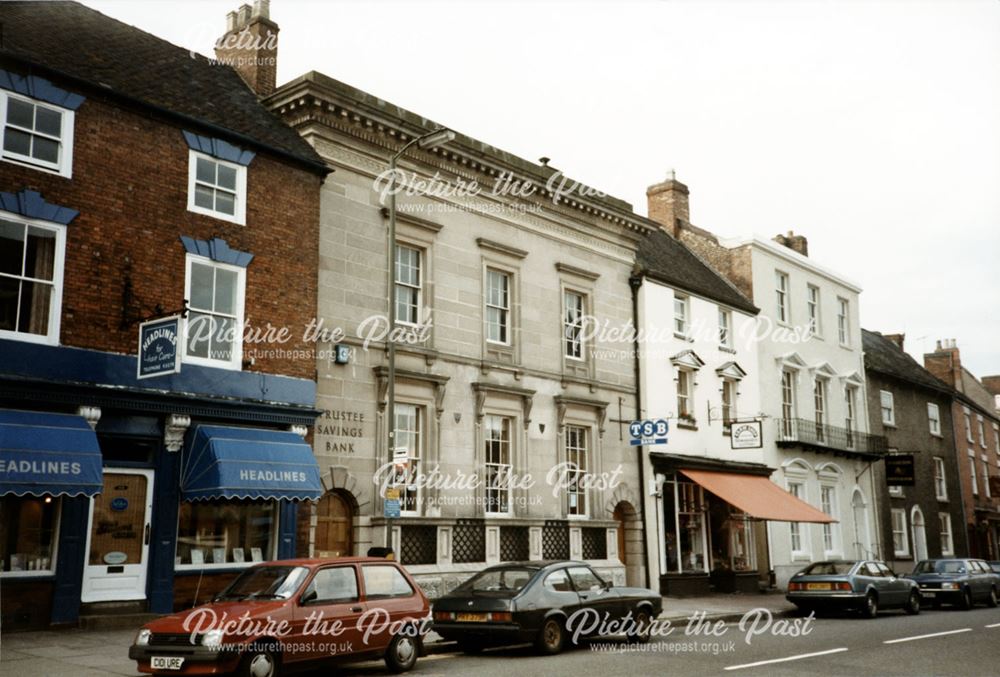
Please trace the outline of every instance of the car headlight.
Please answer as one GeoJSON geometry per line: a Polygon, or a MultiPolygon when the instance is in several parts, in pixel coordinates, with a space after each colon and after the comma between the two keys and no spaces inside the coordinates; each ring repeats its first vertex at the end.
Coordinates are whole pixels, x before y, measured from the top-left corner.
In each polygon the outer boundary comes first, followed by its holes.
{"type": "Polygon", "coordinates": [[[942,589],[952,589],[950,590],[958,589],[958,584],[953,582],[946,582],[942,584],[942,589]]]}
{"type": "Polygon", "coordinates": [[[217,648],[221,646],[223,641],[223,629],[212,629],[203,634],[201,638],[201,644],[206,647],[217,648]]]}
{"type": "Polygon", "coordinates": [[[152,632],[148,629],[144,628],[139,630],[134,640],[134,644],[138,646],[145,646],[149,644],[152,634],[152,632]]]}

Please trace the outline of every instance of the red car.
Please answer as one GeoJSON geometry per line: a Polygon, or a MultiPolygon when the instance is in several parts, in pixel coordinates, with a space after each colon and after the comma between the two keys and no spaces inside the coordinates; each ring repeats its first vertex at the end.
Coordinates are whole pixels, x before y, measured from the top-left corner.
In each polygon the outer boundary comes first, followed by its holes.
{"type": "Polygon", "coordinates": [[[258,564],[244,571],[210,603],[158,619],[142,627],[129,651],[129,657],[137,661],[139,672],[176,675],[199,675],[235,673],[249,677],[277,677],[287,667],[383,658],[391,671],[402,672],[412,669],[421,650],[421,637],[429,626],[429,601],[419,587],[399,563],[377,558],[341,558],[326,560],[286,560],[258,564]]]}

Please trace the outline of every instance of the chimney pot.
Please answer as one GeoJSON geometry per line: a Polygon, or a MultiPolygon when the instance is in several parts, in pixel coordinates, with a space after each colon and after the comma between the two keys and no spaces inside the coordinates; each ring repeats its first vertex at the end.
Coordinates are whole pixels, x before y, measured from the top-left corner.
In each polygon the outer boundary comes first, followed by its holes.
{"type": "Polygon", "coordinates": [[[228,33],[232,32],[236,30],[237,22],[237,15],[236,11],[229,11],[226,16],[226,32],[228,33]]]}
{"type": "Polygon", "coordinates": [[[238,15],[237,30],[242,30],[248,26],[252,10],[250,5],[244,4],[238,8],[238,15]]]}
{"type": "Polygon", "coordinates": [[[243,4],[236,11],[227,13],[227,34],[216,43],[215,53],[220,63],[228,65],[234,69],[251,89],[261,98],[274,93],[276,86],[277,44],[278,26],[269,19],[269,0],[254,0],[254,5],[243,4]]]}
{"type": "Polygon", "coordinates": [[[255,18],[269,19],[269,8],[270,0],[254,0],[252,16],[255,18]]]}

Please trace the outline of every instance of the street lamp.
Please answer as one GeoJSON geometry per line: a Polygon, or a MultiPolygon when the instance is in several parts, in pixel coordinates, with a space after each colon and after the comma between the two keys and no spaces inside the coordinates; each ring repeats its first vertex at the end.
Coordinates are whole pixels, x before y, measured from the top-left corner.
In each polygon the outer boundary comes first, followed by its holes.
{"type": "MultiPolygon", "coordinates": [[[[390,158],[389,171],[391,178],[389,201],[388,295],[389,315],[388,319],[389,329],[387,340],[388,358],[387,423],[387,447],[390,457],[394,454],[396,437],[395,406],[395,339],[394,332],[396,321],[395,272],[397,248],[396,243],[396,199],[397,163],[401,156],[414,145],[424,150],[430,150],[455,140],[455,133],[447,128],[439,128],[412,139],[404,145],[390,158]]],[[[391,518],[386,518],[386,547],[391,547],[391,518]]]]}

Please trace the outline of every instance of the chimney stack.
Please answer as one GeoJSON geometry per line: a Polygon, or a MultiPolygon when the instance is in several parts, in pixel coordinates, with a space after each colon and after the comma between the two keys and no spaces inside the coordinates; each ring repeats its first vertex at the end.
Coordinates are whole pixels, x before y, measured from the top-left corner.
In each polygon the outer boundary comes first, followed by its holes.
{"type": "Polygon", "coordinates": [[[265,97],[273,93],[276,87],[277,43],[279,29],[276,23],[272,22],[269,15],[269,0],[254,0],[253,5],[245,4],[227,14],[226,21],[226,33],[216,42],[215,51],[218,61],[235,69],[249,87],[260,97],[265,97]]]}
{"type": "Polygon", "coordinates": [[[936,351],[924,355],[924,367],[935,376],[960,392],[964,392],[960,354],[956,339],[944,339],[936,341],[936,351]]]}
{"type": "Polygon", "coordinates": [[[689,190],[687,186],[676,179],[674,170],[670,170],[666,181],[647,187],[647,208],[649,218],[659,222],[667,233],[678,239],[680,230],[686,225],[690,223],[689,208],[689,190]]]}
{"type": "Polygon", "coordinates": [[[898,333],[894,334],[883,334],[884,338],[894,343],[899,350],[902,351],[904,350],[905,333],[898,333]]]}
{"type": "Polygon", "coordinates": [[[994,398],[995,410],[1000,414],[1000,375],[992,375],[988,376],[982,377],[981,382],[986,389],[994,398]]]}
{"type": "Polygon", "coordinates": [[[773,238],[774,241],[795,251],[803,256],[808,256],[808,243],[806,237],[801,235],[795,235],[793,231],[789,230],[787,235],[778,235],[773,238]]]}

